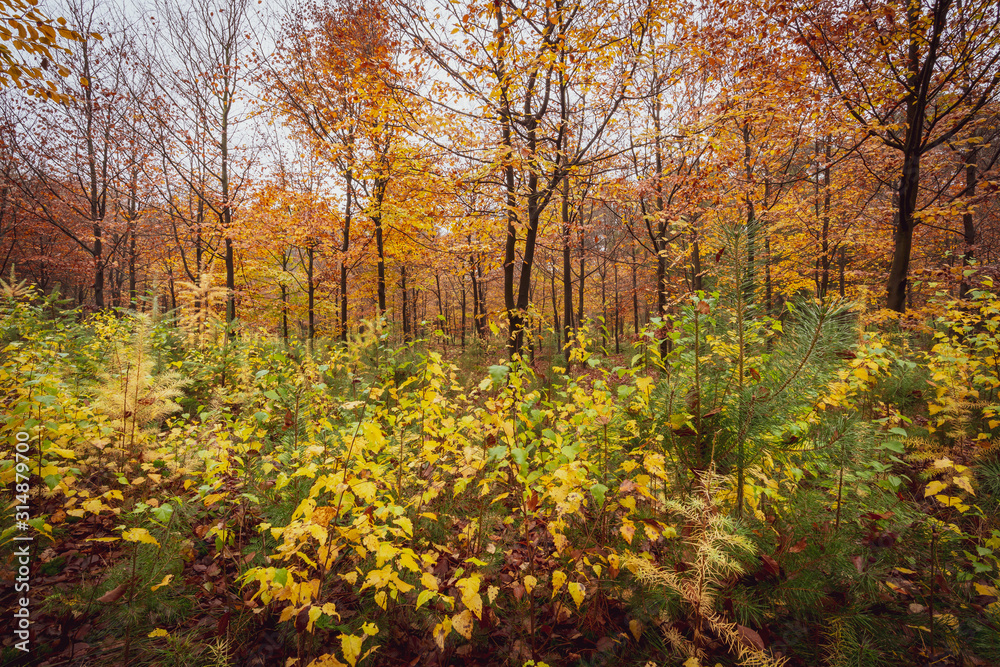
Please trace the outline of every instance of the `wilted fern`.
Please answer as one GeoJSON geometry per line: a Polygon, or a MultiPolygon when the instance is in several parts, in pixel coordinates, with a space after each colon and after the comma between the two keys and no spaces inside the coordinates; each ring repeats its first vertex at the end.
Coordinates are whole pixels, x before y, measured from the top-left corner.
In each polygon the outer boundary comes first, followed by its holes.
{"type": "Polygon", "coordinates": [[[737,625],[726,620],[715,609],[715,599],[725,580],[745,570],[736,556],[753,554],[754,548],[750,541],[738,533],[736,521],[718,511],[712,497],[718,481],[712,469],[703,473],[698,495],[683,503],[668,501],[665,506],[672,512],[685,518],[692,532],[684,542],[691,554],[689,560],[691,567],[682,573],[658,566],[647,559],[632,555],[625,559],[625,565],[644,585],[664,587],[679,596],[693,633],[690,639],[683,637],[665,618],[661,618],[665,638],[681,654],[702,659],[706,657],[705,649],[711,633],[723,641],[738,658],[741,665],[766,667],[783,665],[784,660],[773,657],[744,638],[737,625]]]}
{"type": "Polygon", "coordinates": [[[218,311],[219,307],[225,300],[227,296],[226,288],[213,285],[213,276],[210,268],[201,274],[197,284],[185,281],[178,283],[178,294],[177,299],[181,307],[180,324],[188,339],[189,346],[201,348],[210,341],[215,323],[222,321],[218,311]]]}
{"type": "Polygon", "coordinates": [[[20,281],[16,281],[14,266],[12,264],[11,268],[9,281],[0,280],[0,297],[5,301],[14,302],[24,300],[31,296],[32,292],[32,288],[28,283],[27,278],[20,281]]]}
{"type": "Polygon", "coordinates": [[[141,436],[143,428],[179,410],[180,406],[172,400],[182,395],[182,387],[187,383],[177,372],[170,372],[153,377],[155,361],[148,348],[149,319],[144,315],[137,315],[134,335],[126,346],[122,346],[116,341],[99,376],[99,383],[94,403],[95,407],[116,424],[122,450],[131,457],[136,455],[135,449],[137,436],[141,436]]]}

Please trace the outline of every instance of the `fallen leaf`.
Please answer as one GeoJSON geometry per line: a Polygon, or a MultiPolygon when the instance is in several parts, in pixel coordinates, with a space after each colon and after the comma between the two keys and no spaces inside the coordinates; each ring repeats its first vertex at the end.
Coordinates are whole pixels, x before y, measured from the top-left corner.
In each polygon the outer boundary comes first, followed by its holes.
{"type": "Polygon", "coordinates": [[[127,589],[127,583],[123,583],[106,593],[98,599],[99,602],[111,604],[115,602],[122,597],[127,589]]]}
{"type": "Polygon", "coordinates": [[[763,640],[757,632],[745,626],[737,625],[737,629],[740,634],[741,638],[744,642],[760,651],[763,651],[765,647],[763,640]]]}

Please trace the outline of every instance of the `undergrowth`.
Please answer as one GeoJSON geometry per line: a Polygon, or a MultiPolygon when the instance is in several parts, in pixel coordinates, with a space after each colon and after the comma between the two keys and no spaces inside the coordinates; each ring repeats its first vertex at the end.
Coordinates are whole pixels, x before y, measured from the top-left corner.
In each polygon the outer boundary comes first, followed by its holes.
{"type": "MultiPolygon", "coordinates": [[[[978,664],[997,659],[998,490],[996,298],[985,283],[966,304],[939,302],[926,330],[912,337],[867,326],[851,304],[800,302],[776,319],[758,312],[740,289],[691,295],[670,318],[655,321],[640,335],[629,362],[617,362],[585,338],[573,344],[570,373],[553,357],[535,368],[486,346],[455,358],[418,342],[395,348],[381,322],[368,322],[346,343],[288,344],[263,333],[228,336],[206,313],[153,319],[129,312],[51,317],[52,305],[22,290],[4,296],[0,372],[7,434],[25,433],[25,458],[6,448],[0,468],[7,506],[31,506],[35,646],[49,658],[92,664],[227,665],[262,664],[786,664],[791,665],[978,664]],[[18,474],[33,480],[22,494],[18,474]]],[[[0,561],[12,580],[16,528],[5,528],[0,539],[0,561]]],[[[211,305],[210,285],[190,286],[191,298],[211,305]]],[[[4,662],[27,664],[10,642],[3,647],[4,662]]]]}

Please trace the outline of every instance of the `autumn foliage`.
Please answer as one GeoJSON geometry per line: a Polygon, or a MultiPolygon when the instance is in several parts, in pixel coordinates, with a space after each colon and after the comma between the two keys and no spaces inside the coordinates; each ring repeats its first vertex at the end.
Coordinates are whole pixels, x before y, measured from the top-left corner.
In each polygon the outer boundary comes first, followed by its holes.
{"type": "Polygon", "coordinates": [[[21,437],[0,455],[8,522],[0,526],[0,579],[15,583],[20,530],[32,533],[31,655],[15,647],[13,607],[0,619],[4,664],[196,664],[200,665],[555,664],[991,664],[1000,661],[1000,524],[997,180],[1000,157],[1000,8],[992,1],[785,2],[598,0],[303,1],[280,8],[236,0],[212,4],[156,0],[133,16],[107,3],[75,2],[46,8],[0,0],[0,366],[5,436],[21,437]]]}

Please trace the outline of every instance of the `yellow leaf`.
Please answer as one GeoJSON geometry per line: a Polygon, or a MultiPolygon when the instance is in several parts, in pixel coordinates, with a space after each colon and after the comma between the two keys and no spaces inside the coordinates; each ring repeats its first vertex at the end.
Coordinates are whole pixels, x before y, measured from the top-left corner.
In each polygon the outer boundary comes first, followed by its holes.
{"type": "Polygon", "coordinates": [[[952,481],[959,487],[961,488],[971,495],[975,495],[974,491],[971,485],[969,478],[965,476],[956,476],[952,481]]]}
{"type": "Polygon", "coordinates": [[[530,595],[533,589],[537,585],[537,578],[531,575],[524,576],[524,587],[526,592],[530,595]]]}
{"type": "Polygon", "coordinates": [[[585,595],[585,587],[581,584],[577,582],[572,582],[567,585],[567,589],[576,605],[579,609],[585,595]]]}
{"type": "Polygon", "coordinates": [[[979,583],[975,583],[974,587],[978,595],[1000,597],[1000,593],[997,589],[992,586],[984,585],[979,583]]]}
{"type": "Polygon", "coordinates": [[[643,630],[643,624],[636,619],[629,620],[629,628],[636,641],[639,641],[643,630]]]}
{"type": "Polygon", "coordinates": [[[631,545],[635,532],[635,526],[630,520],[624,519],[620,530],[621,534],[626,541],[631,545]]]}
{"type": "Polygon", "coordinates": [[[424,572],[421,576],[421,584],[426,588],[430,590],[437,591],[439,590],[439,583],[436,577],[432,574],[428,572],[424,572]]]}
{"type": "Polygon", "coordinates": [[[352,492],[358,497],[369,503],[374,502],[376,491],[376,487],[374,483],[366,480],[356,483],[352,485],[352,492]]]}
{"type": "Polygon", "coordinates": [[[353,667],[357,664],[358,658],[361,652],[364,637],[351,635],[341,634],[340,636],[342,651],[347,662],[353,667]]]}
{"type": "Polygon", "coordinates": [[[160,546],[157,540],[144,528],[133,528],[122,533],[122,538],[127,541],[134,542],[147,543],[158,547],[160,546]]]}
{"type": "Polygon", "coordinates": [[[409,549],[405,549],[401,553],[398,559],[400,566],[414,573],[420,572],[420,567],[409,549]]]}
{"type": "Polygon", "coordinates": [[[399,517],[394,520],[394,523],[400,526],[407,537],[412,537],[413,533],[413,526],[412,522],[409,518],[403,517],[399,517]]]}
{"type": "Polygon", "coordinates": [[[472,614],[469,610],[465,610],[451,617],[451,622],[452,628],[467,640],[471,640],[472,636],[473,620],[472,614]]]}
{"type": "Polygon", "coordinates": [[[481,577],[475,574],[467,578],[459,579],[455,585],[461,592],[461,599],[464,605],[475,614],[476,618],[482,619],[482,609],[483,605],[481,597],[478,592],[480,587],[481,577]]]}
{"type": "Polygon", "coordinates": [[[162,637],[166,637],[170,634],[164,629],[160,628],[156,628],[156,629],[150,632],[147,636],[151,638],[162,637]]]}
{"type": "Polygon", "coordinates": [[[857,368],[853,370],[856,377],[864,382],[868,382],[869,376],[867,370],[864,368],[857,368]]]}
{"type": "Polygon", "coordinates": [[[554,597],[558,592],[567,579],[566,574],[559,570],[555,570],[552,575],[552,581],[553,591],[552,596],[554,597]]]}
{"type": "Polygon", "coordinates": [[[313,631],[313,627],[316,620],[320,618],[323,614],[323,609],[317,606],[313,606],[309,608],[308,615],[308,620],[307,625],[306,632],[310,633],[313,631]]]}
{"type": "Polygon", "coordinates": [[[446,618],[440,623],[439,623],[434,627],[433,632],[434,639],[440,650],[444,651],[446,638],[450,631],[452,626],[452,622],[450,618],[446,618]]]}
{"type": "Polygon", "coordinates": [[[499,587],[495,586],[489,586],[487,590],[487,594],[490,604],[494,604],[493,603],[496,597],[499,592],[499,587]]]}
{"type": "Polygon", "coordinates": [[[925,490],[925,498],[937,494],[944,489],[947,488],[948,484],[939,480],[935,480],[928,484],[925,490]]]}
{"type": "Polygon", "coordinates": [[[151,587],[151,591],[155,591],[162,587],[168,585],[173,578],[174,574],[167,574],[160,583],[155,585],[151,587]]]}
{"type": "Polygon", "coordinates": [[[225,498],[225,494],[220,494],[216,493],[207,495],[204,499],[204,505],[209,506],[216,503],[225,498]]]}
{"type": "Polygon", "coordinates": [[[309,663],[308,667],[347,667],[346,663],[343,663],[332,654],[324,654],[309,663]]]}
{"type": "Polygon", "coordinates": [[[700,663],[696,657],[690,657],[683,663],[683,667],[701,667],[700,663]]]}
{"type": "Polygon", "coordinates": [[[954,507],[964,514],[970,507],[964,504],[959,497],[952,496],[948,496],[941,494],[933,497],[945,506],[954,507]]]}

